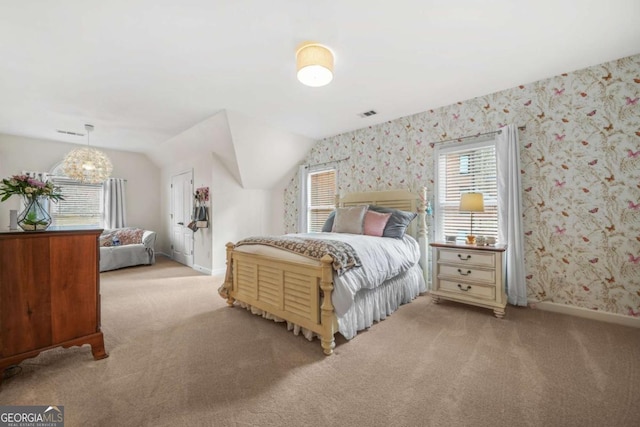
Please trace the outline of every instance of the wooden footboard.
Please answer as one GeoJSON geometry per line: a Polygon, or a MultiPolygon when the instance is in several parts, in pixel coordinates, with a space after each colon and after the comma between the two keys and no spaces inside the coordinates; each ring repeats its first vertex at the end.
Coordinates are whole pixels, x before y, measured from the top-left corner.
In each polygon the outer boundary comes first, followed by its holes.
{"type": "Polygon", "coordinates": [[[317,333],[321,338],[321,344],[325,355],[331,355],[335,346],[334,335],[337,331],[337,322],[331,298],[333,289],[332,270],[333,259],[327,255],[321,259],[321,266],[307,265],[260,255],[235,251],[233,243],[228,243],[226,247],[227,253],[227,269],[223,287],[226,292],[227,303],[232,306],[236,300],[245,303],[317,333]]]}

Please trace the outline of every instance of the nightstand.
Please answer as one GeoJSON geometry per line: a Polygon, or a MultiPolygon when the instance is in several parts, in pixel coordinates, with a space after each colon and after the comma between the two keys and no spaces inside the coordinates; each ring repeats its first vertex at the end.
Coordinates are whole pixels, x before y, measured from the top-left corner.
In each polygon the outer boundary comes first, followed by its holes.
{"type": "Polygon", "coordinates": [[[492,309],[496,317],[503,318],[505,314],[506,301],[505,282],[505,267],[504,256],[507,245],[487,246],[478,246],[441,243],[431,243],[432,251],[432,274],[433,290],[430,292],[434,303],[439,303],[441,298],[445,299],[492,309]]]}

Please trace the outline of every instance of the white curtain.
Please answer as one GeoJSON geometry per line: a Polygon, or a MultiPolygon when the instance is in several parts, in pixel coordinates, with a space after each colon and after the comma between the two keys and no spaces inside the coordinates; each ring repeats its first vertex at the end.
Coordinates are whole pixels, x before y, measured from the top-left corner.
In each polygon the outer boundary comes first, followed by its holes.
{"type": "Polygon", "coordinates": [[[110,178],[103,183],[104,195],[104,206],[105,218],[104,227],[107,229],[121,228],[126,227],[125,181],[124,179],[110,178]]]}
{"type": "Polygon", "coordinates": [[[307,233],[308,214],[307,209],[308,200],[307,189],[307,184],[309,173],[309,165],[299,165],[299,183],[298,206],[298,233],[307,233]]]}
{"type": "Polygon", "coordinates": [[[520,179],[520,161],[518,137],[518,129],[514,124],[502,128],[500,134],[496,137],[497,143],[496,151],[497,155],[498,197],[498,241],[507,244],[506,257],[506,278],[508,302],[514,305],[527,306],[527,294],[524,263],[524,232],[522,220],[521,186],[520,179]]]}

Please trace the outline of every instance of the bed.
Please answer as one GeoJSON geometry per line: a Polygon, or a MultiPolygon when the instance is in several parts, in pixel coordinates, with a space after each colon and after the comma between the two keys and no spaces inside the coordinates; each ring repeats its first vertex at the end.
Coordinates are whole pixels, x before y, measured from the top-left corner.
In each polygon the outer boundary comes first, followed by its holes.
{"type": "MultiPolygon", "coordinates": [[[[393,312],[402,304],[409,302],[428,289],[427,229],[425,219],[426,189],[417,194],[404,190],[357,193],[351,193],[337,200],[337,208],[367,207],[372,205],[384,212],[393,209],[405,212],[416,212],[416,218],[409,223],[404,237],[395,239],[384,237],[357,236],[346,233],[326,233],[288,235],[284,238],[328,239],[333,242],[342,241],[357,249],[356,253],[362,258],[363,265],[341,272],[335,265],[339,261],[345,262],[341,255],[326,255],[316,260],[267,245],[250,244],[231,243],[226,244],[227,264],[225,280],[218,293],[226,299],[229,306],[240,305],[263,317],[277,321],[286,321],[289,328],[296,333],[301,332],[309,339],[319,337],[324,354],[331,355],[335,346],[335,334],[339,332],[349,340],[360,330],[365,329],[393,312]],[[390,267],[392,272],[381,273],[373,280],[366,270],[378,249],[367,250],[369,245],[377,244],[375,239],[391,246],[390,251],[399,253],[397,262],[404,265],[390,267]],[[345,291],[344,283],[349,284],[353,275],[365,276],[362,286],[358,289],[352,287],[345,291]],[[345,295],[350,295],[351,303],[341,298],[345,295]],[[379,279],[382,283],[372,284],[379,279]]],[[[383,260],[392,259],[383,254],[383,260]]]]}

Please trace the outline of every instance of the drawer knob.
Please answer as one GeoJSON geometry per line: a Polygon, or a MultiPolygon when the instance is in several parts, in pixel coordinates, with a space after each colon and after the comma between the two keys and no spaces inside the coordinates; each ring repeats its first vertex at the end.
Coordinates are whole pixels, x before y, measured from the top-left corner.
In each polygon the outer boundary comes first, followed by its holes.
{"type": "Polygon", "coordinates": [[[461,270],[462,269],[457,269],[457,270],[460,275],[467,276],[472,272],[471,270],[467,270],[467,272],[466,273],[461,270]]]}
{"type": "Polygon", "coordinates": [[[469,254],[466,255],[466,258],[464,258],[463,259],[462,254],[457,254],[458,258],[461,260],[465,261],[470,259],[471,257],[471,255],[469,254]]]}
{"type": "Polygon", "coordinates": [[[461,290],[466,292],[470,290],[471,289],[471,285],[467,285],[466,288],[463,288],[461,284],[457,284],[458,288],[461,290]]]}

